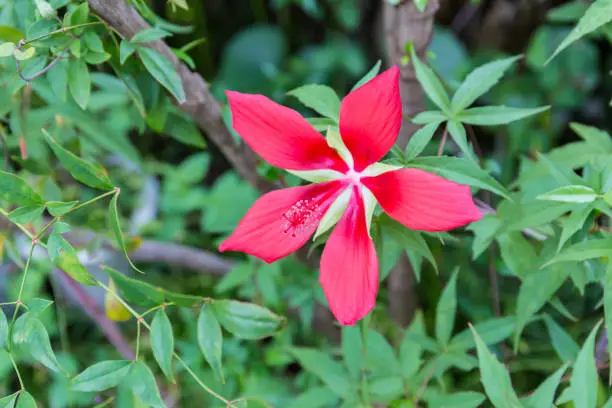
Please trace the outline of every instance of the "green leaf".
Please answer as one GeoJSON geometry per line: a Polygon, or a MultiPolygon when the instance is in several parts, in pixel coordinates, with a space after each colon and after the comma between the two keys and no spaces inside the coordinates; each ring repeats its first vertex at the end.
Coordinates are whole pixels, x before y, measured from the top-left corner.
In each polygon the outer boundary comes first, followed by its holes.
{"type": "Polygon", "coordinates": [[[467,136],[465,128],[460,122],[454,121],[448,121],[446,126],[448,131],[452,138],[460,149],[466,156],[470,160],[475,163],[478,162],[467,140],[467,136]]]}
{"type": "MultiPolygon", "coordinates": [[[[612,263],[607,268],[604,280],[603,289],[604,291],[603,298],[605,328],[612,328],[612,263]]],[[[612,355],[612,343],[608,338],[608,351],[609,355],[612,355]]],[[[610,369],[610,373],[612,373],[612,366],[610,369]]]]}
{"type": "Polygon", "coordinates": [[[424,12],[427,5],[427,1],[429,0],[413,0],[414,3],[417,8],[420,12],[424,12]]]}
{"type": "Polygon", "coordinates": [[[48,71],[47,78],[54,93],[62,102],[66,102],[66,95],[68,88],[68,75],[69,63],[65,60],[60,60],[52,69],[48,71]]]}
{"type": "Polygon", "coordinates": [[[571,391],[575,408],[595,408],[597,405],[597,398],[599,378],[594,355],[595,341],[597,333],[602,323],[600,320],[591,331],[580,352],[574,365],[572,376],[570,380],[571,391]]]}
{"type": "Polygon", "coordinates": [[[338,402],[338,396],[331,390],[327,386],[321,387],[312,387],[307,390],[296,398],[293,398],[287,408],[324,408],[332,406],[337,406],[338,402]]]}
{"type": "Polygon", "coordinates": [[[39,316],[52,305],[53,305],[54,301],[46,299],[37,298],[33,298],[27,302],[28,311],[34,316],[37,317],[39,316]]]}
{"type": "Polygon", "coordinates": [[[416,73],[417,79],[423,88],[428,97],[441,109],[447,112],[450,108],[450,101],[447,93],[443,85],[431,68],[430,68],[419,59],[414,50],[413,46],[411,50],[412,60],[416,73]]]}
{"type": "Polygon", "coordinates": [[[109,223],[115,237],[116,242],[119,247],[123,252],[127,260],[133,269],[139,273],[144,274],[144,272],[137,268],[132,262],[128,255],[128,251],[124,237],[121,228],[118,209],[118,204],[119,190],[113,195],[113,196],[109,204],[109,223]]]}
{"type": "Polygon", "coordinates": [[[488,190],[509,199],[508,193],[503,186],[485,171],[468,160],[454,157],[438,156],[440,157],[420,157],[408,163],[407,167],[419,168],[441,176],[455,182],[488,190]]]}
{"type": "Polygon", "coordinates": [[[138,32],[131,38],[130,42],[135,43],[143,43],[155,41],[172,35],[166,31],[156,27],[151,28],[145,29],[138,32]]]}
{"type": "Polygon", "coordinates": [[[54,153],[61,163],[75,179],[90,187],[102,190],[112,190],[114,187],[103,169],[97,167],[88,162],[85,161],[66,149],[59,145],[48,133],[44,132],[48,143],[54,153]]]}
{"type": "Polygon", "coordinates": [[[121,42],[120,47],[120,65],[124,65],[127,59],[136,52],[136,46],[132,43],[125,40],[121,42]]]}
{"type": "Polygon", "coordinates": [[[123,296],[128,302],[132,302],[145,307],[154,307],[163,304],[165,300],[164,291],[161,289],[141,281],[130,278],[119,272],[103,264],[100,268],[110,276],[113,280],[123,296]]]}
{"type": "Polygon", "coordinates": [[[417,157],[425,148],[430,142],[439,126],[441,122],[439,121],[434,121],[421,128],[416,131],[410,139],[406,147],[404,155],[406,161],[411,160],[417,157]]]}
{"type": "Polygon", "coordinates": [[[0,171],[0,199],[19,206],[35,206],[44,202],[39,195],[31,189],[25,181],[18,177],[10,173],[0,171]]]}
{"type": "Polygon", "coordinates": [[[87,23],[89,14],[89,6],[87,2],[86,2],[79,5],[72,9],[69,15],[69,19],[70,25],[77,25],[87,23]]]}
{"type": "Polygon", "coordinates": [[[40,218],[44,212],[45,206],[41,204],[34,206],[27,206],[18,208],[9,213],[8,216],[9,221],[18,224],[26,224],[34,221],[40,218]]]}
{"type": "Polygon", "coordinates": [[[0,348],[4,348],[8,343],[9,329],[7,318],[1,308],[0,311],[0,348]]]}
{"type": "Polygon", "coordinates": [[[583,227],[587,219],[595,206],[589,204],[585,204],[576,208],[572,212],[567,218],[562,221],[563,228],[561,234],[557,248],[557,253],[561,250],[566,242],[577,232],[583,227]]]}
{"type": "Polygon", "coordinates": [[[484,126],[499,125],[507,124],[548,110],[551,106],[547,106],[535,108],[519,108],[503,106],[487,106],[468,109],[459,113],[456,118],[460,121],[467,124],[484,126]]]}
{"type": "Polygon", "coordinates": [[[167,134],[178,141],[187,145],[202,148],[206,148],[206,143],[201,135],[200,131],[184,112],[171,111],[165,121],[163,133],[167,134]]]}
{"type": "Polygon", "coordinates": [[[408,380],[418,373],[422,360],[422,347],[415,339],[415,337],[426,337],[426,335],[422,312],[419,311],[415,316],[405,333],[399,351],[399,362],[401,367],[402,375],[408,380]]]}
{"type": "Polygon", "coordinates": [[[0,44],[0,58],[8,57],[12,55],[15,49],[15,44],[11,42],[7,42],[0,44]]]}
{"type": "Polygon", "coordinates": [[[96,33],[92,31],[88,31],[83,34],[82,39],[84,43],[90,51],[97,53],[103,53],[105,52],[103,44],[100,38],[96,33]]]}
{"type": "Polygon", "coordinates": [[[351,92],[368,82],[372,79],[379,73],[381,65],[381,60],[378,60],[374,66],[357,82],[351,90],[351,92]]]}
{"type": "Polygon", "coordinates": [[[68,65],[68,88],[74,99],[80,107],[84,110],[87,108],[91,92],[91,79],[86,62],[82,59],[70,59],[68,65]]]}
{"type": "Polygon", "coordinates": [[[586,12],[579,21],[577,25],[568,35],[557,48],[545,64],[547,64],[558,54],[574,42],[586,35],[596,30],[606,24],[612,21],[612,0],[596,0],[587,10],[586,12]]]}
{"type": "Polygon", "coordinates": [[[580,348],[569,334],[548,315],[544,315],[543,320],[545,324],[554,349],[563,362],[573,361],[579,353],[580,348]]]}
{"type": "Polygon", "coordinates": [[[145,67],[150,74],[176,98],[179,104],[185,102],[186,98],[181,80],[172,63],[163,55],[147,47],[137,47],[138,53],[145,67]]]}
{"type": "Polygon", "coordinates": [[[574,132],[588,143],[600,147],[603,151],[608,152],[612,151],[612,140],[611,135],[607,132],[598,128],[593,127],[584,125],[577,123],[573,122],[570,123],[570,127],[574,132]]]}
{"type": "Polygon", "coordinates": [[[62,216],[69,212],[79,201],[64,202],[54,201],[50,201],[46,203],[47,209],[51,215],[55,217],[62,216]]]}
{"type": "Polygon", "coordinates": [[[89,367],[73,379],[71,388],[75,391],[90,392],[94,392],[103,391],[107,389],[115,387],[124,380],[134,362],[121,360],[110,360],[97,363],[89,367]]]}
{"type": "Polygon", "coordinates": [[[235,288],[250,280],[249,279],[253,276],[254,270],[253,266],[249,263],[243,262],[245,263],[238,263],[226,274],[223,277],[218,283],[215,288],[215,293],[223,293],[235,288]]]}
{"type": "Polygon", "coordinates": [[[480,407],[486,398],[484,395],[478,392],[468,391],[466,392],[460,392],[433,398],[429,401],[431,405],[437,408],[475,408],[480,407]]]}
{"type": "Polygon", "coordinates": [[[89,273],[79,260],[76,252],[70,243],[61,236],[56,224],[56,226],[48,238],[47,246],[48,252],[51,262],[66,273],[75,280],[80,283],[87,285],[97,285],[96,281],[89,273]]]}
{"type": "Polygon", "coordinates": [[[523,399],[522,401],[525,408],[530,408],[551,407],[553,406],[555,394],[558,386],[564,374],[568,367],[568,362],[547,378],[529,397],[523,399]]]}
{"type": "Polygon", "coordinates": [[[333,119],[336,123],[339,121],[340,107],[340,100],[333,89],[325,85],[309,84],[310,85],[305,85],[288,92],[288,95],[294,96],[303,104],[323,116],[333,119]]]}
{"type": "Polygon", "coordinates": [[[397,376],[401,376],[402,369],[392,347],[384,336],[375,330],[369,329],[367,332],[365,343],[366,351],[365,355],[366,359],[366,366],[374,375],[397,376]]]}
{"type": "Polygon", "coordinates": [[[579,261],[583,261],[596,258],[609,257],[612,253],[612,238],[604,238],[602,239],[593,239],[572,245],[564,249],[543,265],[543,267],[562,262],[579,261]]]}
{"type": "Polygon", "coordinates": [[[23,390],[19,395],[19,397],[15,408],[35,408],[37,407],[36,402],[32,395],[27,391],[23,390]]]}
{"type": "Polygon", "coordinates": [[[538,269],[539,265],[538,257],[532,244],[527,241],[519,231],[514,231],[496,235],[500,247],[501,257],[512,273],[522,280],[532,272],[538,269]]]}
{"type": "Polygon", "coordinates": [[[438,111],[425,111],[419,113],[411,119],[411,123],[412,122],[416,124],[423,125],[428,124],[434,122],[440,122],[448,120],[448,118],[444,112],[438,111]]]}
{"type": "Polygon", "coordinates": [[[205,303],[202,307],[198,317],[197,326],[197,335],[199,347],[205,358],[219,380],[224,383],[224,377],[222,367],[222,351],[223,339],[221,329],[212,307],[209,303],[205,303]]]}
{"type": "Polygon", "coordinates": [[[163,401],[153,374],[149,368],[143,362],[136,362],[131,365],[127,378],[127,381],[134,395],[138,397],[143,402],[149,406],[156,408],[167,408],[163,401]]]}
{"type": "Polygon", "coordinates": [[[320,118],[316,117],[318,118],[306,118],[307,122],[313,126],[317,131],[321,132],[326,131],[330,126],[334,126],[338,123],[335,120],[327,118],[320,118]]]}
{"type": "Polygon", "coordinates": [[[570,271],[566,268],[550,267],[539,271],[535,271],[527,276],[522,283],[519,292],[516,309],[515,349],[518,347],[519,339],[523,329],[535,313],[551,299],[554,293],[558,290],[568,277],[570,271]]]}
{"type": "Polygon", "coordinates": [[[217,319],[225,329],[237,337],[245,339],[259,339],[273,335],[277,331],[281,328],[285,321],[283,318],[260,306],[254,304],[230,300],[224,300],[220,301],[214,301],[213,306],[217,319]]]}
{"type": "Polygon", "coordinates": [[[466,78],[452,98],[452,111],[456,114],[468,107],[479,97],[491,89],[501,78],[504,74],[521,56],[516,56],[487,63],[473,70],[466,78]]]}
{"type": "MultiPolygon", "coordinates": [[[[479,323],[473,326],[478,333],[485,344],[490,345],[497,344],[506,339],[514,332],[515,324],[516,320],[514,316],[506,316],[508,317],[495,318],[479,323]]],[[[475,347],[476,346],[470,329],[467,328],[452,338],[452,339],[447,349],[454,351],[466,351],[475,347]]]]}
{"type": "Polygon", "coordinates": [[[47,331],[41,321],[35,317],[30,313],[25,313],[16,320],[13,328],[12,337],[13,345],[18,349],[29,355],[48,368],[59,373],[62,371],[51,345],[47,331]]]}
{"type": "Polygon", "coordinates": [[[343,326],[341,334],[341,347],[344,363],[350,375],[354,378],[358,378],[361,371],[364,350],[363,349],[361,330],[355,326],[343,326]]]}
{"type": "Polygon", "coordinates": [[[480,379],[484,387],[486,393],[489,399],[496,408],[520,408],[522,407],[512,386],[509,374],[503,364],[501,364],[489,350],[478,334],[475,329],[471,327],[476,345],[480,371],[480,379]]]}
{"type": "Polygon", "coordinates": [[[445,349],[447,347],[451,337],[454,323],[457,305],[456,292],[456,284],[458,273],[458,268],[456,268],[441,295],[436,308],[435,331],[437,339],[445,349]]]}
{"type": "Polygon", "coordinates": [[[340,364],[330,358],[328,354],[313,349],[303,348],[291,348],[289,351],[298,361],[305,370],[315,375],[336,394],[341,397],[350,398],[353,391],[350,382],[348,374],[340,364]]]}
{"type": "Polygon", "coordinates": [[[590,187],[581,185],[568,185],[556,189],[547,193],[538,196],[537,199],[542,200],[578,203],[589,203],[594,201],[598,198],[598,194],[590,187]]]}
{"type": "Polygon", "coordinates": [[[21,392],[17,392],[13,394],[0,399],[0,408],[15,408],[15,403],[17,399],[21,392]]]}
{"type": "Polygon", "coordinates": [[[159,366],[167,378],[173,383],[175,382],[172,369],[172,363],[174,348],[174,338],[172,326],[164,309],[163,308],[156,312],[151,324],[150,337],[152,352],[159,366]]]}
{"type": "Polygon", "coordinates": [[[383,234],[387,234],[391,236],[395,242],[396,242],[406,250],[411,250],[428,260],[437,272],[437,265],[434,257],[429,247],[420,232],[409,229],[391,218],[385,214],[380,217],[380,224],[383,229],[383,234]]]}

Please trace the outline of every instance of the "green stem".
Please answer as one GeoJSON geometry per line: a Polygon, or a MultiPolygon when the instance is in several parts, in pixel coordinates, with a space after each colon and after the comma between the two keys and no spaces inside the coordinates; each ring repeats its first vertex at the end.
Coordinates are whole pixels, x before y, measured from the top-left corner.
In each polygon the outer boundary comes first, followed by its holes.
{"type": "Polygon", "coordinates": [[[65,215],[72,213],[78,210],[99,200],[108,196],[116,194],[116,190],[112,190],[105,193],[95,197],[89,200],[79,204],[74,207],[68,211],[65,215]]]}
{"type": "MultiPolygon", "coordinates": [[[[17,223],[14,223],[14,224],[31,239],[34,239],[34,235],[29,231],[22,225],[17,223]]],[[[8,219],[8,215],[9,213],[5,210],[0,208],[0,214],[4,216],[8,219]]]]}
{"type": "Polygon", "coordinates": [[[88,26],[99,25],[103,25],[103,22],[88,22],[90,23],[85,23],[72,26],[64,27],[45,34],[39,36],[29,40],[22,43],[21,47],[22,46],[38,41],[57,34],[64,33],[71,30],[88,26]]]}
{"type": "Polygon", "coordinates": [[[28,273],[33,252],[37,244],[37,240],[33,240],[30,248],[28,257],[26,263],[17,299],[15,303],[16,303],[15,311],[14,311],[11,323],[11,331],[17,316],[17,314],[22,304],[21,302],[24,288],[28,273]]]}
{"type": "MultiPolygon", "coordinates": [[[[211,395],[223,402],[228,407],[234,406],[229,401],[211,389],[199,379],[197,375],[196,375],[182,358],[173,350],[173,355],[175,359],[179,362],[197,383],[207,392],[211,395]]],[[[121,304],[146,328],[150,331],[151,329],[150,325],[144,320],[140,314],[139,314],[126,302],[114,291],[110,290],[110,288],[103,283],[97,280],[98,285],[105,289],[111,295],[121,304]]]]}
{"type": "Polygon", "coordinates": [[[138,361],[139,358],[140,348],[141,326],[141,322],[145,320],[140,320],[143,318],[139,318],[138,320],[137,327],[137,333],[136,348],[135,357],[134,361],[138,361]]]}
{"type": "MultiPolygon", "coordinates": [[[[367,336],[368,328],[371,317],[371,312],[361,321],[361,332],[363,352],[363,361],[365,362],[367,359],[367,336]]],[[[365,404],[369,404],[370,401],[369,388],[367,381],[367,375],[365,367],[365,364],[361,364],[361,383],[362,399],[365,404]]]]}
{"type": "Polygon", "coordinates": [[[25,388],[20,372],[16,363],[12,355],[10,354],[9,353],[9,357],[16,373],[18,378],[19,383],[22,391],[23,390],[26,389],[25,388]]]}
{"type": "Polygon", "coordinates": [[[39,239],[53,224],[59,220],[59,217],[55,217],[48,223],[36,234],[36,238],[39,239]]]}
{"type": "Polygon", "coordinates": [[[143,317],[155,311],[168,306],[173,306],[176,304],[172,302],[168,302],[170,303],[164,303],[160,305],[154,307],[142,313],[140,316],[143,317]]]}

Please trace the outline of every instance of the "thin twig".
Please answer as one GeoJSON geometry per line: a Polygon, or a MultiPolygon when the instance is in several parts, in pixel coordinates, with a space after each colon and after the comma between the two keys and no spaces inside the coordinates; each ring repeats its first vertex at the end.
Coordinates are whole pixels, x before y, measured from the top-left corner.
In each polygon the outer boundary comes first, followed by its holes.
{"type": "Polygon", "coordinates": [[[469,125],[466,125],[467,131],[468,134],[476,153],[481,160],[484,157],[482,149],[480,147],[474,131],[471,125],[467,124],[469,125]]]}
{"type": "MultiPolygon", "coordinates": [[[[43,75],[56,65],[61,59],[69,50],[69,47],[67,47],[59,54],[44,68],[35,74],[28,77],[24,76],[21,67],[21,63],[19,59],[15,58],[16,65],[18,74],[21,79],[26,82],[29,82],[43,75]]],[[[20,41],[20,45],[14,49],[16,50],[20,50],[20,47],[24,45],[20,41]]]]}

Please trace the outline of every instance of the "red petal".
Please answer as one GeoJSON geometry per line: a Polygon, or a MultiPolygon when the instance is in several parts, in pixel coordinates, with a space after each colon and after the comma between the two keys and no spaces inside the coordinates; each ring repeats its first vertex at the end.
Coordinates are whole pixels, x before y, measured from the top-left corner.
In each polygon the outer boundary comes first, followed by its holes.
{"type": "Polygon", "coordinates": [[[329,147],[324,137],[313,128],[298,112],[280,105],[261,95],[244,94],[232,91],[227,91],[228,98],[232,114],[233,128],[253,150],[274,166],[291,170],[303,170],[334,169],[342,172],[346,171],[347,167],[335,150],[329,147]]]}
{"type": "Polygon", "coordinates": [[[380,160],[392,147],[398,136],[402,120],[402,109],[399,88],[399,69],[394,66],[349,94],[343,99],[340,112],[340,133],[346,146],[352,154],[355,161],[355,170],[360,171],[369,165],[380,160]]]}
{"type": "Polygon", "coordinates": [[[344,183],[337,181],[277,190],[266,194],[259,198],[249,210],[236,229],[218,248],[222,252],[227,250],[244,252],[271,263],[299,249],[309,238],[316,229],[322,216],[342,190],[344,183]]]}
{"type": "Polygon", "coordinates": [[[378,287],[378,263],[374,245],[368,234],[363,200],[357,187],[353,187],[354,191],[346,211],[334,229],[327,242],[322,255],[320,269],[320,282],[331,310],[338,321],[343,325],[353,325],[359,320],[366,316],[374,306],[378,287]]]}
{"type": "Polygon", "coordinates": [[[414,230],[421,230],[433,232],[450,230],[478,220],[482,217],[482,213],[474,204],[469,187],[445,179],[418,169],[401,169],[381,174],[380,176],[364,178],[360,181],[370,189],[385,212],[397,221],[414,230]]]}

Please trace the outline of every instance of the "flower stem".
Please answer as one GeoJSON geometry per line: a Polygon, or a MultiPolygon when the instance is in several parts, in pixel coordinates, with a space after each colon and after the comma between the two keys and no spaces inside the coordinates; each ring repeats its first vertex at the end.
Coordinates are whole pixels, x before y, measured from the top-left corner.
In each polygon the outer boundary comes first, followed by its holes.
{"type": "Polygon", "coordinates": [[[88,26],[98,25],[102,25],[104,23],[97,21],[99,22],[92,22],[75,25],[61,28],[39,36],[24,42],[22,45],[26,45],[58,34],[71,30],[88,26]]]}
{"type": "Polygon", "coordinates": [[[16,363],[12,355],[9,352],[9,357],[10,359],[14,369],[17,375],[21,390],[24,390],[25,388],[20,372],[16,363]]]}

